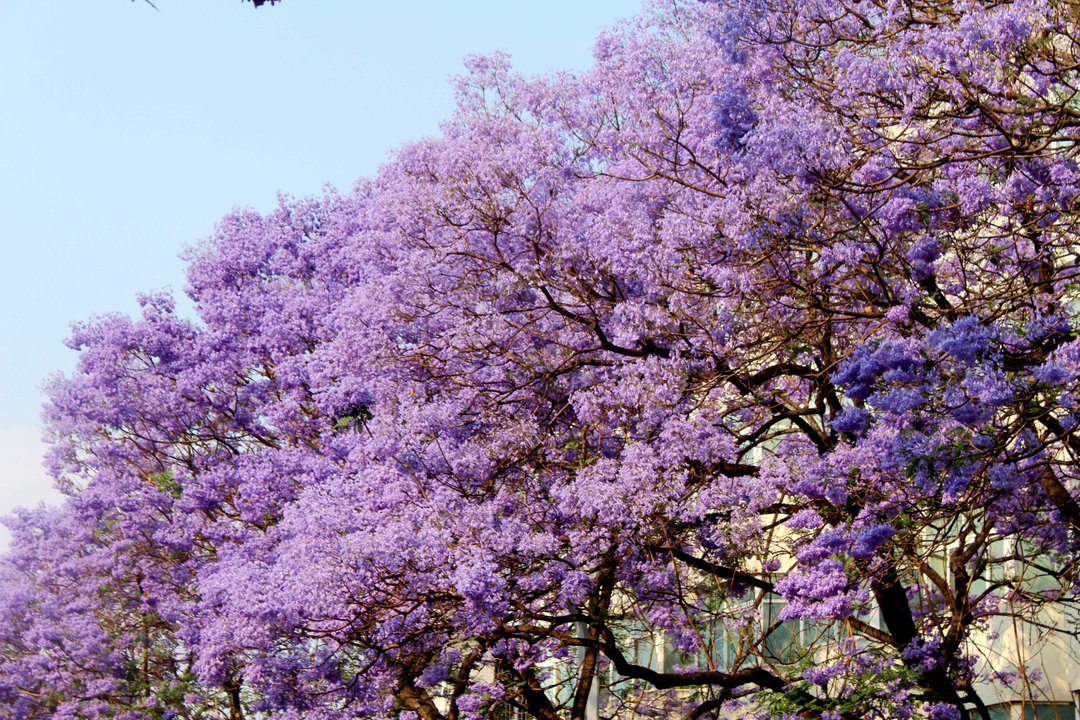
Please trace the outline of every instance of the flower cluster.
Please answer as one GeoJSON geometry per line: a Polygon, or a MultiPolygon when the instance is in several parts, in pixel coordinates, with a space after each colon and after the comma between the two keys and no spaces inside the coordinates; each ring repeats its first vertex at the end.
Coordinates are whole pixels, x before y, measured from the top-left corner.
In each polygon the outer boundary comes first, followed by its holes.
{"type": "Polygon", "coordinates": [[[350,193],[281,202],[270,214],[235,211],[186,259],[197,320],[181,319],[168,296],[144,296],[139,317],[107,316],[76,326],[77,371],[53,381],[46,410],[52,471],[69,498],[61,509],[25,512],[11,521],[16,543],[0,564],[0,716],[149,720],[255,716],[324,719],[489,717],[513,708],[537,718],[581,717],[595,682],[607,717],[708,715],[723,708],[754,716],[971,718],[974,680],[1000,681],[1012,668],[974,666],[965,649],[1004,604],[1025,612],[1077,598],[1080,511],[1074,430],[1080,394],[1075,215],[1080,183],[1074,98],[1079,33],[1073,8],[1055,0],[942,3],[811,0],[658,1],[599,39],[592,72],[519,78],[502,55],[471,59],[457,86],[460,107],[439,136],[408,145],[350,193]]]}

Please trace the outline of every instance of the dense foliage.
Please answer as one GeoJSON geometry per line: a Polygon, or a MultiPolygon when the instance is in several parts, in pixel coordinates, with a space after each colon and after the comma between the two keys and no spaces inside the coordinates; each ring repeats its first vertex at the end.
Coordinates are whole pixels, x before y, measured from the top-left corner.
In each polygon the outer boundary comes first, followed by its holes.
{"type": "Polygon", "coordinates": [[[282,201],[275,213],[234,212],[188,260],[197,321],[179,318],[167,296],[145,296],[141,317],[104,316],[75,328],[78,372],[54,382],[47,410],[54,476],[70,496],[62,509],[25,511],[12,523],[16,539],[0,570],[0,716],[15,718],[409,718],[459,720],[516,711],[537,719],[582,718],[597,686],[604,717],[976,717],[985,712],[977,685],[1032,680],[982,661],[978,640],[1000,615],[1038,618],[1044,604],[1075,601],[1080,547],[1076,207],[1080,194],[1077,7],[1062,0],[735,0],[703,3],[665,1],[598,38],[595,70],[580,76],[516,77],[501,56],[474,58],[459,85],[459,108],[438,137],[407,146],[350,194],[282,201]]]}

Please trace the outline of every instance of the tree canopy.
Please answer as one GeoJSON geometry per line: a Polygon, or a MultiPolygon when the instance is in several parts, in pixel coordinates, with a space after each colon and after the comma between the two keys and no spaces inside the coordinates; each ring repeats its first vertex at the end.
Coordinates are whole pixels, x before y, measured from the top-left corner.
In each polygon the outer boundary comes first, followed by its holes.
{"type": "Polygon", "coordinates": [[[1038,619],[1048,604],[1074,603],[1078,592],[1080,340],[1077,335],[1078,33],[1075,6],[1062,1],[681,0],[660,2],[598,38],[592,72],[521,78],[501,55],[470,58],[442,136],[410,144],[351,192],[282,201],[276,212],[235,211],[187,259],[196,320],[179,317],[167,295],[144,296],[141,317],[105,316],[76,326],[77,371],[52,383],[47,410],[52,472],[69,497],[63,507],[21,512],[0,576],[0,712],[13,718],[260,718],[462,720],[515,712],[543,720],[582,718],[597,686],[605,717],[988,717],[978,686],[1037,680],[984,661],[978,639],[1001,616],[1038,619]]]}

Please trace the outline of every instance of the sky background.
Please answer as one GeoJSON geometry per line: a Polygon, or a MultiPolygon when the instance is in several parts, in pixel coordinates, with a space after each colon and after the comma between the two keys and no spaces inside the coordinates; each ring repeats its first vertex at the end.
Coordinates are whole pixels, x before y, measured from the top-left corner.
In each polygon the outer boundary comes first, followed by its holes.
{"type": "MultiPolygon", "coordinates": [[[[380,3],[357,0],[291,0],[257,9],[239,0],[156,0],[157,11],[141,0],[1,0],[0,5],[0,431],[0,515],[16,507],[59,500],[41,466],[40,387],[53,374],[72,370],[77,354],[63,346],[72,323],[110,312],[134,313],[137,293],[166,288],[183,295],[184,267],[177,254],[210,234],[217,220],[236,206],[271,211],[280,191],[298,197],[317,193],[328,184],[347,191],[357,178],[373,174],[390,151],[408,141],[435,134],[453,109],[452,76],[461,72],[464,55],[507,50],[519,72],[587,69],[594,39],[602,29],[637,12],[641,0],[548,0],[542,3],[508,3],[503,0],[380,3]]],[[[7,546],[7,532],[0,528],[0,548],[7,546]]]]}

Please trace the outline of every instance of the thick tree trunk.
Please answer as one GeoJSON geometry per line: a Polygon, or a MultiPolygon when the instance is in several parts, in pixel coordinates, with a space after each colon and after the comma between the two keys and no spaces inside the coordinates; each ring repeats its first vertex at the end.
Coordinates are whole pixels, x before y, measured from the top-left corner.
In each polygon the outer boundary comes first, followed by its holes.
{"type": "Polygon", "coordinates": [[[422,689],[415,686],[410,678],[406,676],[402,678],[396,693],[396,698],[402,707],[415,713],[423,720],[445,720],[443,716],[428,693],[422,689]]]}
{"type": "MultiPolygon", "coordinates": [[[[901,652],[917,638],[917,631],[905,589],[891,566],[884,576],[873,584],[874,595],[880,610],[882,619],[892,636],[897,648],[901,652]]],[[[928,691],[929,699],[954,705],[959,711],[961,720],[971,720],[970,714],[947,672],[939,666],[926,671],[916,660],[905,660],[905,664],[919,675],[921,685],[928,691]]]]}

